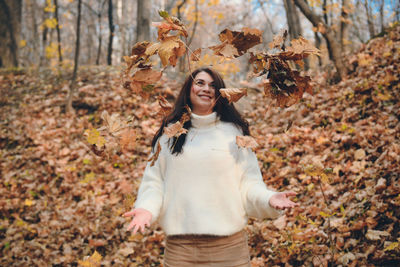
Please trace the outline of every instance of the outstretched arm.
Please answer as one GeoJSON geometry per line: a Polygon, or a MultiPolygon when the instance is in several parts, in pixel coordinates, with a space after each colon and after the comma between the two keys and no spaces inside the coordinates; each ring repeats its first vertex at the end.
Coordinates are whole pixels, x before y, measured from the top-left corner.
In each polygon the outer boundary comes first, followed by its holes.
{"type": "Polygon", "coordinates": [[[149,227],[151,222],[152,216],[151,212],[150,212],[145,209],[140,208],[136,208],[129,212],[124,213],[123,216],[125,217],[132,216],[133,218],[131,222],[127,228],[128,231],[132,229],[133,227],[133,234],[137,234],[135,233],[140,229],[141,232],[144,233],[145,227],[149,227]]]}
{"type": "Polygon", "coordinates": [[[292,201],[287,197],[291,196],[295,196],[297,194],[296,193],[292,191],[287,191],[289,192],[279,192],[273,195],[269,200],[269,205],[274,208],[282,210],[288,208],[292,208],[298,206],[299,206],[299,204],[292,201]]]}

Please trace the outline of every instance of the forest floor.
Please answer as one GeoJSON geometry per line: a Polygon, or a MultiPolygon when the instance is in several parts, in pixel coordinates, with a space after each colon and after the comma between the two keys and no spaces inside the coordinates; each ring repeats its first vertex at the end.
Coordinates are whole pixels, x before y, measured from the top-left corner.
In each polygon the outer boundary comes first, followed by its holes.
{"type": "MultiPolygon", "coordinates": [[[[68,89],[68,81],[53,72],[0,71],[0,246],[0,266],[97,266],[160,266],[163,258],[164,246],[164,234],[156,225],[142,234],[133,235],[125,230],[130,220],[120,216],[131,209],[150,150],[151,137],[160,125],[161,117],[155,95],[162,94],[171,102],[179,89],[177,82],[164,79],[154,90],[155,94],[146,100],[121,87],[119,71],[103,67],[81,67],[78,79],[78,88],[74,103],[76,116],[66,115],[64,106],[68,89]],[[104,125],[100,114],[104,111],[120,114],[120,118],[131,117],[136,139],[133,151],[121,151],[117,149],[103,157],[93,154],[84,134],[85,130],[104,125]]],[[[400,60],[400,27],[396,26],[384,36],[373,39],[356,54],[346,59],[351,72],[347,78],[335,85],[328,85],[326,73],[320,73],[313,78],[314,96],[306,94],[301,102],[285,109],[272,106],[271,101],[258,94],[249,95],[251,106],[242,107],[245,118],[250,122],[252,135],[259,145],[256,151],[265,182],[269,187],[279,191],[290,190],[297,192],[295,200],[301,205],[275,220],[250,220],[247,229],[253,266],[399,266],[400,262],[400,60]],[[322,173],[306,171],[311,164],[315,168],[331,168],[333,174],[329,179],[322,173]]]]}

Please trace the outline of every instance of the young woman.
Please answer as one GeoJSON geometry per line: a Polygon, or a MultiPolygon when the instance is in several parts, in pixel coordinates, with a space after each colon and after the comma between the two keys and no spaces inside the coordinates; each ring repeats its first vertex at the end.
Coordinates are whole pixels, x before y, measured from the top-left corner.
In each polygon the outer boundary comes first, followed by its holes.
{"type": "Polygon", "coordinates": [[[166,234],[165,267],[206,266],[250,266],[250,261],[246,234],[244,230],[248,216],[264,219],[278,217],[284,209],[299,205],[289,200],[288,196],[294,196],[295,192],[272,192],[264,184],[255,153],[250,149],[238,147],[236,143],[236,136],[250,135],[249,126],[232,104],[220,95],[219,89],[225,87],[224,81],[217,72],[209,68],[200,68],[188,76],[175,103],[172,113],[165,119],[152,141],[153,154],[158,143],[161,145],[161,150],[153,166],[148,162],[138,193],[134,209],[122,216],[134,216],[128,227],[135,233],[140,229],[143,233],[145,227],[158,220],[166,234]],[[185,104],[192,109],[191,119],[184,123],[187,133],[170,139],[163,133],[165,127],[179,120],[186,111],[185,104]]]}

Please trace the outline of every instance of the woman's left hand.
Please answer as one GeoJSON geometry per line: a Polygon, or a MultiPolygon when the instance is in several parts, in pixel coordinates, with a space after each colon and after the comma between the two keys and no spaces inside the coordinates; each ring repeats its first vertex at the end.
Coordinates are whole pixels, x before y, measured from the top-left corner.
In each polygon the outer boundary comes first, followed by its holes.
{"type": "Polygon", "coordinates": [[[292,208],[296,206],[299,206],[299,204],[292,201],[287,197],[292,196],[296,196],[296,193],[292,191],[287,191],[289,192],[279,192],[275,194],[270,198],[269,203],[270,206],[276,209],[278,209],[282,210],[286,208],[292,208]]]}

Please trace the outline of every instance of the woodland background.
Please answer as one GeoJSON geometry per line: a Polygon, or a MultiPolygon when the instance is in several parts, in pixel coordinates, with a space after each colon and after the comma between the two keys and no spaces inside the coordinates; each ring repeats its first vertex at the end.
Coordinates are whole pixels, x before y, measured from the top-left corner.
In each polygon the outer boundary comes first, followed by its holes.
{"type": "MultiPolygon", "coordinates": [[[[124,56],[130,56],[132,47],[136,42],[157,40],[157,29],[150,24],[162,20],[157,11],[162,9],[179,18],[187,26],[189,51],[218,44],[218,35],[223,29],[239,30],[244,27],[255,28],[263,31],[263,43],[253,49],[271,51],[268,44],[283,29],[289,29],[288,41],[303,36],[320,49],[322,55],[306,58],[303,73],[312,76],[313,95],[305,93],[299,102],[286,108],[276,106],[274,101],[263,95],[263,78],[249,78],[252,71],[247,54],[233,59],[214,55],[210,50],[203,53],[199,61],[190,63],[192,69],[199,65],[211,65],[222,73],[229,87],[247,87],[249,93],[236,104],[250,124],[251,133],[259,145],[255,148],[266,185],[278,191],[292,190],[298,193],[296,200],[301,206],[276,220],[257,221],[250,219],[247,229],[253,266],[399,266],[400,262],[400,139],[399,67],[400,39],[400,3],[394,0],[325,0],[239,1],[165,0],[139,1],[117,0],[0,0],[0,256],[1,266],[162,266],[164,234],[156,225],[143,234],[133,235],[125,230],[129,220],[120,216],[131,209],[150,151],[150,142],[162,119],[157,98],[160,94],[173,104],[183,78],[189,73],[188,59],[182,56],[175,67],[168,67],[147,98],[123,87],[120,74],[125,70],[124,56]],[[134,133],[124,150],[117,144],[106,156],[94,154],[85,131],[105,125],[103,111],[129,121],[134,133]],[[311,171],[304,167],[311,165],[319,169],[311,171]]],[[[153,65],[162,68],[160,60],[155,58],[153,65]]]]}

